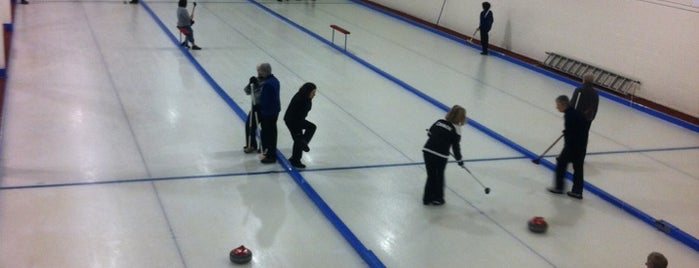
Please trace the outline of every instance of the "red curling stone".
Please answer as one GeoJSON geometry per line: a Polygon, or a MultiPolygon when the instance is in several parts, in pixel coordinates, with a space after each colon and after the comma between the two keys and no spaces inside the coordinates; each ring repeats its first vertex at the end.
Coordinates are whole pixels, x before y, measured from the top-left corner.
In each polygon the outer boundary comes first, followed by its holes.
{"type": "Polygon", "coordinates": [[[544,218],[542,217],[536,216],[538,217],[533,217],[528,223],[528,227],[531,232],[538,233],[544,233],[547,231],[548,225],[544,218]]]}
{"type": "Polygon", "coordinates": [[[242,245],[237,248],[233,249],[230,253],[230,261],[236,264],[244,264],[250,262],[252,258],[252,251],[242,245]]]}

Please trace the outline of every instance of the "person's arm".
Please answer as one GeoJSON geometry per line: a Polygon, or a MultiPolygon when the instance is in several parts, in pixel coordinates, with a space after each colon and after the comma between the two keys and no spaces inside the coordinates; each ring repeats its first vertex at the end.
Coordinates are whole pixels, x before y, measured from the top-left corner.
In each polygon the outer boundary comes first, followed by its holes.
{"type": "MultiPolygon", "coordinates": [[[[453,133],[455,136],[454,141],[452,144],[452,149],[454,156],[454,157],[458,162],[459,165],[463,165],[461,150],[460,145],[461,137],[457,130],[455,128],[453,133]]],[[[456,127],[458,126],[453,126],[456,127]]]]}

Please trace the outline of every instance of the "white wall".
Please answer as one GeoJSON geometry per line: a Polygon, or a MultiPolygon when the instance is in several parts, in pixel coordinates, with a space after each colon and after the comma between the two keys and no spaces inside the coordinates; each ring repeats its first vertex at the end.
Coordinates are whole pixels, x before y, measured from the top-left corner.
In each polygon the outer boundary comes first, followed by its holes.
{"type": "MultiPolygon", "coordinates": [[[[559,53],[641,81],[641,90],[637,92],[638,96],[699,118],[699,8],[694,0],[500,0],[490,0],[495,20],[490,39],[492,44],[541,61],[545,59],[547,51],[559,53]]],[[[374,0],[372,1],[425,20],[470,36],[478,26],[478,15],[481,10],[481,1],[451,0],[374,0]],[[441,18],[437,18],[441,9],[445,5],[441,18]]]]}

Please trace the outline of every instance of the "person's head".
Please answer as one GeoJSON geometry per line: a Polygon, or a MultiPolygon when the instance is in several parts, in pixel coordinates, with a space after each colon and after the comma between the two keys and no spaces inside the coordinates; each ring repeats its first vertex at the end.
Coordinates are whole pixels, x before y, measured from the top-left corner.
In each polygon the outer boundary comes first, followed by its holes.
{"type": "Polygon", "coordinates": [[[483,10],[489,10],[491,6],[492,5],[488,2],[483,2],[482,4],[483,10]]]}
{"type": "Polygon", "coordinates": [[[647,260],[645,264],[647,268],[666,268],[668,264],[668,262],[666,258],[663,254],[656,252],[652,252],[647,256],[647,260]]]}
{"type": "Polygon", "coordinates": [[[315,84],[310,82],[306,82],[308,83],[303,84],[299,90],[299,94],[301,94],[304,96],[308,96],[309,99],[313,99],[314,95],[315,96],[317,88],[315,84]]]}
{"type": "Polygon", "coordinates": [[[265,78],[271,75],[272,73],[271,65],[268,63],[263,63],[259,65],[258,64],[257,70],[259,79],[260,78],[265,78]]]}
{"type": "Polygon", "coordinates": [[[446,115],[444,119],[454,124],[460,125],[464,125],[465,124],[467,119],[466,116],[466,109],[458,105],[454,105],[446,115]]]}
{"type": "Polygon", "coordinates": [[[561,95],[556,98],[556,107],[559,112],[563,112],[569,107],[570,103],[570,101],[568,97],[564,95],[561,95]]]}
{"type": "Polygon", "coordinates": [[[187,5],[187,0],[179,0],[178,2],[178,6],[181,7],[186,7],[187,5]]]}
{"type": "Polygon", "coordinates": [[[583,83],[592,83],[594,80],[594,75],[591,73],[587,73],[583,75],[582,80],[583,83]]]}

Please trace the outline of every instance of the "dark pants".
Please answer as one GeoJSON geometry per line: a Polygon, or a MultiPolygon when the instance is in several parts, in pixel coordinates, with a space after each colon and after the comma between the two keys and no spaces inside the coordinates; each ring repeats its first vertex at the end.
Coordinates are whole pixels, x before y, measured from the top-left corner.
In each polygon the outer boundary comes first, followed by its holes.
{"type": "Polygon", "coordinates": [[[258,126],[260,122],[259,111],[259,106],[255,105],[249,112],[247,117],[245,129],[246,137],[246,147],[257,148],[258,146],[257,142],[256,133],[258,126]]]}
{"type": "Polygon", "coordinates": [[[486,31],[480,31],[480,34],[481,40],[480,40],[482,48],[482,53],[487,54],[488,52],[489,43],[489,39],[488,32],[486,31]]]}
{"type": "Polygon", "coordinates": [[[427,178],[424,191],[423,198],[423,203],[428,203],[434,201],[444,201],[444,184],[445,180],[444,175],[447,162],[447,159],[443,158],[427,152],[423,152],[423,156],[425,161],[425,165],[427,173],[427,178]]]}
{"type": "Polygon", "coordinates": [[[294,141],[293,145],[292,154],[290,161],[300,161],[302,154],[303,147],[308,145],[314,135],[316,129],[316,125],[306,120],[301,121],[285,121],[286,124],[292,136],[293,141],[294,141]]]}
{"type": "Polygon", "coordinates": [[[566,173],[568,164],[572,162],[574,171],[573,176],[573,186],[571,191],[578,194],[582,194],[584,182],[583,171],[583,167],[585,155],[585,149],[581,148],[574,150],[567,146],[565,146],[557,158],[555,177],[555,188],[562,191],[564,187],[564,177],[566,173]]]}
{"type": "Polygon", "coordinates": [[[587,147],[589,136],[589,132],[591,128],[592,121],[586,121],[585,128],[585,134],[584,138],[585,144],[585,150],[587,147]]]}
{"type": "Polygon", "coordinates": [[[277,125],[278,114],[272,115],[260,115],[261,129],[261,135],[262,151],[265,155],[265,158],[276,159],[277,141],[277,125]]]}

